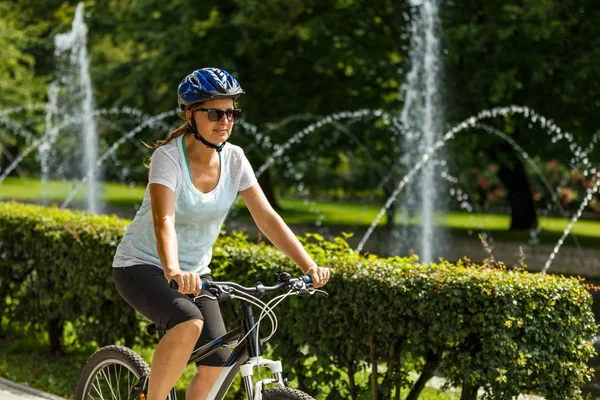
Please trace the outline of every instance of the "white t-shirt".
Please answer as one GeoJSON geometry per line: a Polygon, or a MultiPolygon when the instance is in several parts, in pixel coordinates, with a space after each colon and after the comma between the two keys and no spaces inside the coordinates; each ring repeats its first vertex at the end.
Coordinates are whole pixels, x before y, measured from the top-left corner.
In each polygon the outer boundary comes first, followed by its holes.
{"type": "MultiPolygon", "coordinates": [[[[179,263],[181,270],[197,272],[201,275],[210,273],[208,266],[212,256],[212,247],[218,236],[223,222],[239,192],[247,189],[254,185],[257,181],[252,168],[241,148],[229,143],[224,146],[221,155],[221,172],[219,181],[216,187],[208,193],[202,193],[193,186],[182,135],[156,149],[152,156],[149,174],[149,184],[161,184],[173,190],[175,195],[175,227],[177,238],[179,263]]],[[[147,186],[142,205],[125,233],[114,258],[113,267],[123,267],[141,264],[148,264],[162,268],[158,256],[152,216],[150,194],[147,186]]]]}

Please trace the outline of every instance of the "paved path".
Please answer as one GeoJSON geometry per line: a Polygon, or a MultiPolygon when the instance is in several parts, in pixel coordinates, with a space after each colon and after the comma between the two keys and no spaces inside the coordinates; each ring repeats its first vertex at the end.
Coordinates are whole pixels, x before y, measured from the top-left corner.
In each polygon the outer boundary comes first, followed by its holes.
{"type": "Polygon", "coordinates": [[[4,378],[0,378],[0,400],[64,400],[63,398],[50,394],[45,393],[27,386],[15,383],[4,378]]]}

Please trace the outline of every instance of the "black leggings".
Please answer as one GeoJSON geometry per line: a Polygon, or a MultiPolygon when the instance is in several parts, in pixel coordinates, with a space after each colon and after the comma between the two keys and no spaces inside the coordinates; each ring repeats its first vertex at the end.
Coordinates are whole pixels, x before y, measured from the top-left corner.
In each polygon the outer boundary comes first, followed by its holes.
{"type": "MultiPolygon", "coordinates": [[[[163,328],[170,329],[180,323],[195,319],[201,319],[205,322],[196,347],[206,344],[226,333],[226,332],[218,301],[204,297],[193,303],[189,296],[180,293],[170,287],[162,269],[151,265],[136,265],[127,267],[113,268],[113,275],[116,288],[125,301],[144,316],[163,328]]],[[[197,365],[216,366],[224,366],[231,352],[228,348],[223,348],[197,363],[197,365]]]]}

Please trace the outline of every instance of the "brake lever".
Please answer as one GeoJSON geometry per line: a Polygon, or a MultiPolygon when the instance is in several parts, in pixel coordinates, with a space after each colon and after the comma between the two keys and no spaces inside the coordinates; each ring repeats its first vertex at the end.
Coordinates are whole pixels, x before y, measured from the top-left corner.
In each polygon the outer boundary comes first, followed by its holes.
{"type": "Polygon", "coordinates": [[[318,289],[315,289],[313,288],[310,294],[314,294],[325,297],[328,297],[329,295],[326,291],[318,289]]]}
{"type": "Polygon", "coordinates": [[[230,300],[233,289],[228,286],[224,286],[222,289],[216,286],[211,286],[213,287],[208,288],[205,292],[193,298],[194,303],[201,298],[206,297],[220,302],[230,300]]]}
{"type": "Polygon", "coordinates": [[[215,290],[216,291],[218,290],[219,293],[217,297],[218,297],[219,302],[230,300],[233,290],[234,289],[229,286],[225,285],[220,288],[215,290]]]}

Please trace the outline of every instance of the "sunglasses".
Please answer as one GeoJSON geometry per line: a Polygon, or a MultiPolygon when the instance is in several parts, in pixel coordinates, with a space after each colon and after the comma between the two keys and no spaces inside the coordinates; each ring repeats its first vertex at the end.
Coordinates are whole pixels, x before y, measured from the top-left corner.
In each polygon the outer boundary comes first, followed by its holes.
{"type": "Polygon", "coordinates": [[[198,108],[197,111],[202,111],[207,112],[209,120],[214,122],[222,120],[223,115],[226,115],[227,119],[232,122],[236,121],[241,115],[241,109],[224,110],[216,109],[198,108]]]}

